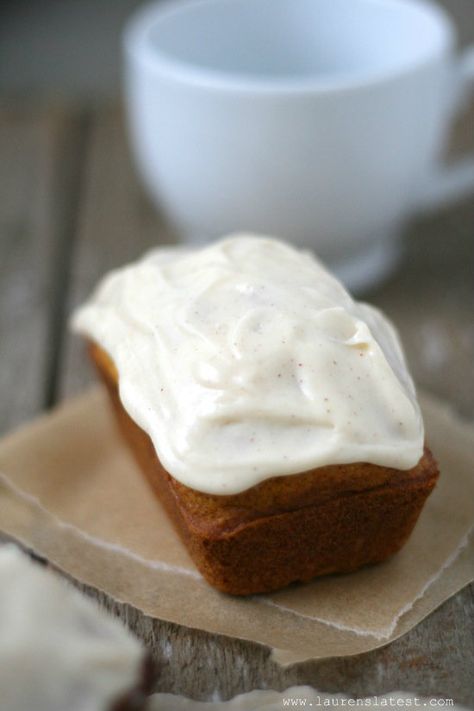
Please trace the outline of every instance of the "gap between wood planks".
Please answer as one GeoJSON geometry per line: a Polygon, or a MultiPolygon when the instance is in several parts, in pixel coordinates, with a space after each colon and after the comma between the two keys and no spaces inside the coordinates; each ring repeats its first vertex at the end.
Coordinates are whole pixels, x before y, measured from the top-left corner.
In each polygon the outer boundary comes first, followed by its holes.
{"type": "Polygon", "coordinates": [[[87,143],[93,120],[92,110],[80,109],[69,111],[59,127],[57,139],[54,145],[56,170],[51,185],[56,215],[53,252],[50,268],[50,298],[47,327],[48,333],[47,343],[49,344],[45,369],[43,402],[44,408],[50,408],[58,401],[59,393],[60,367],[65,339],[65,327],[72,263],[77,235],[81,202],[84,189],[84,176],[87,157],[87,143]]]}

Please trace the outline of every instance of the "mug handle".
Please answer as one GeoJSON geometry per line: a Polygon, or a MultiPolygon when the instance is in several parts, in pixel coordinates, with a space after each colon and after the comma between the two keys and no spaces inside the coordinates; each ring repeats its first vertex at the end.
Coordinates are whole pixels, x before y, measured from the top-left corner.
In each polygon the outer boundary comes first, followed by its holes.
{"type": "MultiPolygon", "coordinates": [[[[450,167],[442,169],[430,179],[429,183],[422,191],[417,206],[419,210],[429,210],[449,205],[457,200],[467,196],[474,191],[474,156],[460,160],[450,167]]],[[[462,52],[459,63],[459,86],[455,96],[461,104],[466,98],[469,89],[474,90],[474,44],[462,52]]]]}

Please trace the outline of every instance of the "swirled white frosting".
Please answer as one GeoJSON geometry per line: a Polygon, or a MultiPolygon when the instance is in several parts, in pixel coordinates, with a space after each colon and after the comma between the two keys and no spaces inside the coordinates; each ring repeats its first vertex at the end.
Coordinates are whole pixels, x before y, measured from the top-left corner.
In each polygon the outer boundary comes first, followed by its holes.
{"type": "Polygon", "coordinates": [[[228,494],[242,491],[269,477],[301,472],[315,467],[363,461],[407,470],[417,464],[423,453],[423,424],[415,393],[394,328],[380,312],[370,306],[354,301],[340,283],[311,255],[272,238],[237,233],[202,249],[166,248],[153,250],[138,262],[106,275],[89,301],[73,316],[73,328],[98,343],[111,356],[118,370],[120,398],[129,415],[150,435],[160,461],[173,477],[192,488],[209,493],[228,494]]]}

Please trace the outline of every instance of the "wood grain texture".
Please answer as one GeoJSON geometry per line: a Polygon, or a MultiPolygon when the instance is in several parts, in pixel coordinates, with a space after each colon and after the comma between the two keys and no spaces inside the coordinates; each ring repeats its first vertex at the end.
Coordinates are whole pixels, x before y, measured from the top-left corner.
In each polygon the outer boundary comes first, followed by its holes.
{"type": "MultiPolygon", "coordinates": [[[[146,250],[159,244],[170,243],[176,240],[159,215],[150,205],[140,188],[131,163],[121,113],[114,108],[105,108],[95,114],[91,122],[89,140],[86,151],[84,176],[85,180],[83,200],[78,218],[74,252],[70,270],[71,276],[66,302],[69,313],[88,296],[100,277],[108,271],[136,259],[146,250]]],[[[86,367],[82,343],[70,334],[66,324],[62,335],[64,342],[64,356],[60,365],[60,397],[79,392],[92,378],[91,371],[86,367]]]]}
{"type": "MultiPolygon", "coordinates": [[[[465,417],[474,419],[474,194],[450,207],[416,219],[404,235],[404,252],[402,262],[396,273],[378,289],[364,296],[391,316],[400,332],[412,373],[418,386],[434,393],[450,402],[465,417]]],[[[474,102],[459,116],[446,157],[447,163],[457,160],[468,152],[474,153],[474,102]]]]}
{"type": "Polygon", "coordinates": [[[383,694],[394,690],[408,690],[419,695],[449,697],[468,707],[474,707],[474,626],[472,622],[474,611],[474,596],[473,585],[468,587],[446,602],[407,634],[383,648],[357,656],[302,663],[283,669],[272,660],[268,648],[258,644],[183,628],[178,625],[149,618],[130,606],[113,601],[105,595],[84,586],[78,587],[96,599],[108,610],[128,624],[152,651],[159,673],[154,690],[179,694],[202,700],[233,698],[236,694],[258,688],[284,689],[294,685],[310,685],[319,690],[335,693],[343,692],[358,697],[383,694]]]}
{"type": "MultiPolygon", "coordinates": [[[[85,115],[68,109],[58,113],[6,111],[0,119],[10,132],[8,138],[0,138],[2,199],[0,209],[2,294],[0,312],[0,329],[2,401],[0,411],[5,426],[29,417],[48,400],[73,395],[92,379],[80,341],[69,336],[65,317],[74,305],[85,298],[103,272],[129,261],[154,244],[173,241],[173,236],[141,192],[129,158],[121,115],[112,106],[85,115]]],[[[293,684],[309,684],[321,690],[366,695],[400,689],[422,694],[440,694],[474,708],[474,588],[471,584],[407,634],[381,650],[349,658],[310,662],[282,670],[270,659],[268,649],[255,644],[213,635],[150,619],[129,606],[118,603],[95,591],[87,590],[133,629],[152,651],[161,668],[155,690],[182,693],[195,698],[228,697],[255,688],[284,688],[293,684]]],[[[451,401],[464,415],[474,417],[474,203],[472,199],[439,214],[416,221],[405,238],[405,258],[398,272],[383,286],[366,297],[387,310],[400,329],[417,382],[451,401]]]]}
{"type": "Polygon", "coordinates": [[[395,322],[400,332],[412,373],[417,385],[447,400],[465,417],[474,419],[474,200],[472,198],[449,210],[418,220],[405,236],[405,256],[399,270],[384,286],[366,297],[384,310],[395,322]]]}
{"type": "Polygon", "coordinates": [[[79,149],[84,137],[84,124],[81,112],[70,111],[61,106],[42,110],[12,109],[5,104],[0,109],[0,280],[1,288],[0,311],[0,389],[1,395],[0,432],[10,428],[39,411],[48,403],[55,357],[55,333],[63,279],[63,255],[70,236],[73,207],[78,195],[77,177],[80,171],[79,149]]]}

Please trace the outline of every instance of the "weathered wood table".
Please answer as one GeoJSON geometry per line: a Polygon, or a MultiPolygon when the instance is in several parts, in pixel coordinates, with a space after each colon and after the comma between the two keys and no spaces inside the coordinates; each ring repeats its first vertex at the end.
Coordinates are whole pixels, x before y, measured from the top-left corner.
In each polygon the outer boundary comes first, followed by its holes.
{"type": "MultiPolygon", "coordinates": [[[[130,163],[120,111],[114,106],[87,109],[61,105],[10,105],[0,108],[0,431],[6,431],[81,390],[92,378],[79,343],[68,335],[67,320],[72,307],[83,299],[103,272],[133,259],[148,247],[174,239],[163,222],[144,197],[130,163]]],[[[217,691],[224,698],[252,688],[272,687],[282,689],[290,685],[308,683],[321,690],[367,695],[401,689],[427,695],[440,694],[474,708],[474,584],[453,597],[408,634],[381,650],[351,658],[305,663],[281,671],[269,658],[268,650],[258,645],[220,637],[145,618],[128,607],[104,601],[155,647],[161,670],[156,689],[186,694],[196,698],[207,698],[217,691]]],[[[447,399],[466,417],[474,418],[474,197],[450,209],[416,222],[406,236],[405,259],[398,272],[383,286],[366,296],[385,309],[398,324],[417,384],[447,399]]],[[[463,117],[457,129],[454,153],[467,149],[474,115],[472,110],[463,117]]]]}

